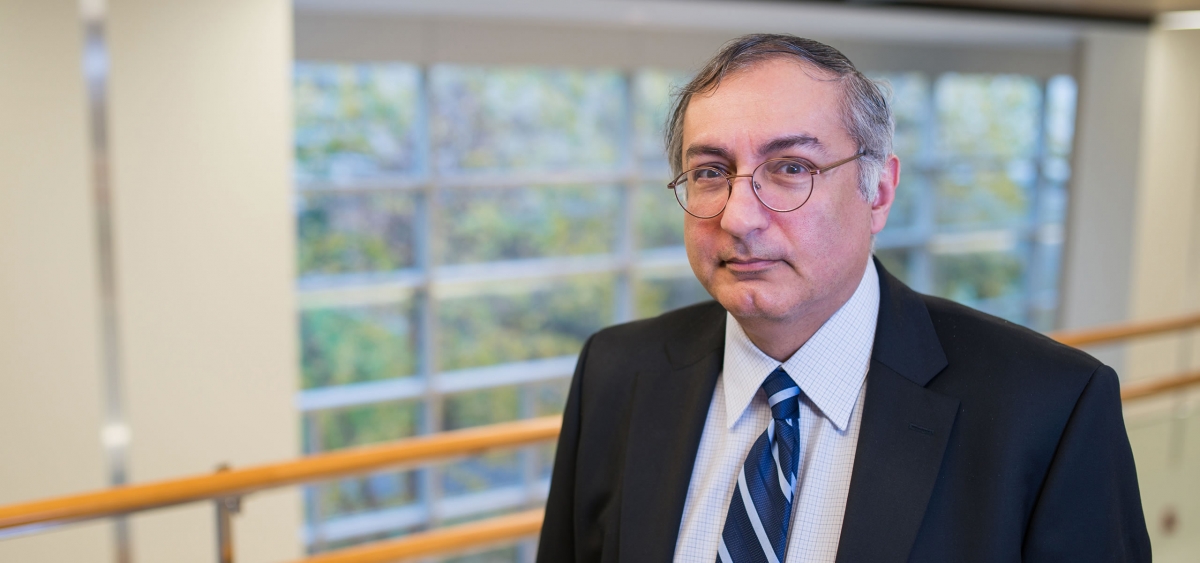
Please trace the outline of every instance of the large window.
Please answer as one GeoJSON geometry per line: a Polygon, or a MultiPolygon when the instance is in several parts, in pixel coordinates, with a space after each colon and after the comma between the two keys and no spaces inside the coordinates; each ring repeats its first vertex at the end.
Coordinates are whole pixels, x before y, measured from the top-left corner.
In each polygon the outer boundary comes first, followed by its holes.
{"type": "MultiPolygon", "coordinates": [[[[303,386],[298,403],[303,414],[306,450],[316,452],[433,432],[561,412],[575,357],[588,335],[604,326],[688,304],[707,296],[691,275],[682,248],[682,217],[664,186],[669,177],[659,138],[674,73],[647,71],[628,73],[603,69],[300,63],[295,67],[298,247],[303,386]]],[[[553,448],[542,446],[492,454],[421,470],[385,473],[312,487],[307,491],[307,541],[313,551],[536,505],[545,499],[553,448]]]]}
{"type": "MultiPolygon", "coordinates": [[[[295,67],[297,187],[296,194],[303,390],[298,398],[307,452],[318,452],[421,434],[561,412],[576,355],[588,335],[608,324],[645,317],[708,297],[692,276],[682,248],[682,213],[664,184],[670,179],[660,139],[671,86],[687,76],[668,71],[447,65],[301,63],[295,67]]],[[[889,269],[922,291],[940,294],[1038,328],[1049,328],[1054,318],[1075,94],[1068,76],[1043,81],[1026,75],[889,74],[898,120],[896,149],[904,161],[900,198],[876,251],[889,269]]],[[[315,551],[538,505],[545,500],[553,449],[536,445],[416,470],[342,480],[307,488],[305,539],[315,551]]],[[[529,558],[529,545],[492,554],[504,560],[529,558]]]]}
{"type": "Polygon", "coordinates": [[[1045,81],[1022,75],[944,74],[933,77],[916,73],[879,76],[892,86],[897,125],[895,150],[903,162],[900,190],[886,230],[878,237],[876,254],[892,272],[918,290],[946,297],[1040,330],[1052,329],[1055,321],[1075,110],[1075,81],[1069,76],[1057,76],[1045,81]]]}

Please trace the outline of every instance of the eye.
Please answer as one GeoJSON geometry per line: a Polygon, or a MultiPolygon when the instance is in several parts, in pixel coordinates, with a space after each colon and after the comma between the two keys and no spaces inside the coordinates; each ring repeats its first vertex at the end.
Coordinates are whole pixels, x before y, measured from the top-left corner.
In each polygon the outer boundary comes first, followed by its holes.
{"type": "Polygon", "coordinates": [[[715,168],[701,168],[695,169],[692,173],[692,179],[695,181],[709,180],[724,179],[725,177],[721,171],[715,168]]]}
{"type": "Polygon", "coordinates": [[[812,168],[803,162],[791,160],[781,160],[768,165],[769,170],[772,174],[787,175],[796,175],[809,174],[812,168]]]}

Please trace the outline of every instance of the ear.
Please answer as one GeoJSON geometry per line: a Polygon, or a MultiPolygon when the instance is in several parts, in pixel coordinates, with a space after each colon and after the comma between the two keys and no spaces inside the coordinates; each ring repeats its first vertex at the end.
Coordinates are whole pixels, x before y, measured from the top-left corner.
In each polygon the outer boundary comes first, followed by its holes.
{"type": "Polygon", "coordinates": [[[885,227],[891,206],[894,202],[901,168],[899,158],[893,154],[886,159],[878,181],[876,198],[871,207],[872,218],[871,222],[872,234],[878,234],[885,227]]]}

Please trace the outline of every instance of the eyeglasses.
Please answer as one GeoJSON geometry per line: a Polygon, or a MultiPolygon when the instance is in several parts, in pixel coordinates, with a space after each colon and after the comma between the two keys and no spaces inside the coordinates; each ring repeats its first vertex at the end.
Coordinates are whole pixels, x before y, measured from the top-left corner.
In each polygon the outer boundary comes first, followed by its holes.
{"type": "Polygon", "coordinates": [[[805,204],[811,195],[815,181],[815,176],[862,157],[864,153],[859,153],[824,167],[817,167],[805,161],[792,158],[777,158],[764,161],[749,175],[728,174],[720,169],[709,166],[695,168],[682,173],[666,186],[675,192],[677,201],[687,213],[701,219],[712,218],[722,213],[728,202],[735,178],[749,177],[756,197],[767,208],[777,212],[788,212],[796,210],[805,204]]]}

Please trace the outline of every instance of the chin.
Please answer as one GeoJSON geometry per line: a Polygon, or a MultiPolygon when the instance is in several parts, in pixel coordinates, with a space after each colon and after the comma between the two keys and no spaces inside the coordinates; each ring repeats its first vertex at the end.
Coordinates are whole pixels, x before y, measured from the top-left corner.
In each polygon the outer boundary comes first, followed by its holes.
{"type": "Polygon", "coordinates": [[[791,308],[754,290],[741,290],[737,288],[722,288],[715,292],[711,292],[719,303],[736,318],[743,319],[781,320],[790,316],[791,308]]]}

